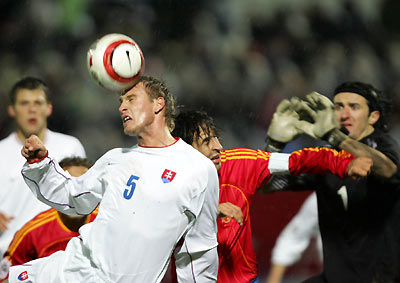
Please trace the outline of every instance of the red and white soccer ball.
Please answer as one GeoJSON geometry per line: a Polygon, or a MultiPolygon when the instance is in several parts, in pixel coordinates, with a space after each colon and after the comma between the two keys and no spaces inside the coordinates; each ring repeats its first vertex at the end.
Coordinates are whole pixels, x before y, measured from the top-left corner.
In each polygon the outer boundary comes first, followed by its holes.
{"type": "Polygon", "coordinates": [[[87,53],[87,66],[90,74],[95,81],[101,86],[109,90],[119,92],[123,91],[134,85],[144,70],[144,56],[139,46],[134,40],[127,36],[122,34],[112,33],[104,36],[95,41],[90,47],[87,53]]]}

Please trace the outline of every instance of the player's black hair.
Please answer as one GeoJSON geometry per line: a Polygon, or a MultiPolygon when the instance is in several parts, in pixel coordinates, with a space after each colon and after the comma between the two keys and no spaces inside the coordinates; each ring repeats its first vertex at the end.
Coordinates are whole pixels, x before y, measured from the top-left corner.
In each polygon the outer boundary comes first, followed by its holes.
{"type": "Polygon", "coordinates": [[[62,159],[59,163],[60,167],[64,168],[74,166],[82,166],[88,168],[90,168],[93,164],[92,162],[85,158],[77,157],[70,157],[62,159]]]}
{"type": "Polygon", "coordinates": [[[140,83],[143,83],[145,87],[148,92],[148,94],[151,98],[155,99],[159,97],[163,97],[165,101],[165,113],[166,123],[171,133],[174,128],[175,124],[174,120],[175,114],[175,98],[168,89],[165,82],[159,80],[153,77],[147,76],[141,76],[135,84],[131,87],[125,90],[122,95],[126,94],[128,91],[140,83]]]}
{"type": "Polygon", "coordinates": [[[219,137],[219,130],[216,126],[212,117],[208,115],[205,111],[193,110],[181,110],[175,118],[175,128],[172,134],[175,137],[179,137],[187,143],[192,145],[195,138],[199,137],[201,133],[201,129],[205,133],[207,137],[216,136],[214,137],[219,137]]]}
{"type": "Polygon", "coordinates": [[[9,94],[9,98],[12,105],[14,105],[16,101],[16,96],[18,91],[22,89],[30,89],[28,90],[41,89],[45,93],[46,101],[48,102],[52,101],[50,99],[50,94],[49,89],[46,83],[42,80],[38,78],[32,77],[26,77],[16,82],[12,88],[9,94]]]}
{"type": "Polygon", "coordinates": [[[391,111],[392,106],[389,98],[380,90],[379,90],[370,84],[354,81],[348,81],[350,82],[345,82],[338,86],[334,91],[334,96],[339,93],[347,92],[354,93],[358,94],[362,96],[367,100],[369,109],[369,113],[375,111],[379,111],[380,115],[379,120],[375,123],[374,127],[383,130],[384,132],[388,131],[387,118],[391,111]]]}

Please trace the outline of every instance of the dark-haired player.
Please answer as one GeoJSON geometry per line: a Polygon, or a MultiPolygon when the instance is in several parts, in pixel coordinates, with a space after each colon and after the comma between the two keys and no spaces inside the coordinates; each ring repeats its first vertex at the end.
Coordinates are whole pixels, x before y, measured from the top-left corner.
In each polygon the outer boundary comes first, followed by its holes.
{"type": "MultiPolygon", "coordinates": [[[[364,167],[358,167],[357,162],[362,160],[356,160],[347,167],[348,162],[353,157],[349,154],[329,149],[315,150],[304,150],[291,154],[273,153],[245,148],[223,150],[218,138],[218,132],[211,117],[207,113],[200,111],[183,111],[177,116],[175,129],[173,135],[181,138],[212,160],[218,172],[220,189],[219,200],[220,204],[230,202],[242,209],[244,223],[240,225],[230,217],[218,218],[218,253],[219,257],[218,282],[239,282],[243,283],[258,282],[258,269],[256,257],[252,242],[250,214],[250,207],[255,194],[271,177],[275,173],[298,174],[307,172],[316,174],[330,172],[344,176],[347,168],[348,175],[366,172],[364,167]]],[[[366,166],[368,172],[370,164],[366,166]]]]}

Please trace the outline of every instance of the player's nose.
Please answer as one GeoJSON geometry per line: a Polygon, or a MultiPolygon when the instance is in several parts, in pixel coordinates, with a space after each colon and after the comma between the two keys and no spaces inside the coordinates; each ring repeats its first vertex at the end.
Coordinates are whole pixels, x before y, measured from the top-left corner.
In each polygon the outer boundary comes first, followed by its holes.
{"type": "Polygon", "coordinates": [[[339,116],[341,121],[345,121],[346,120],[350,117],[350,113],[348,109],[346,108],[344,108],[340,111],[339,116]]]}
{"type": "Polygon", "coordinates": [[[212,149],[219,152],[222,151],[223,148],[218,138],[216,137],[215,137],[211,139],[210,144],[212,149]]]}
{"type": "Polygon", "coordinates": [[[125,112],[127,108],[126,107],[124,103],[125,102],[121,102],[120,106],[119,107],[119,112],[122,114],[125,112]]]}

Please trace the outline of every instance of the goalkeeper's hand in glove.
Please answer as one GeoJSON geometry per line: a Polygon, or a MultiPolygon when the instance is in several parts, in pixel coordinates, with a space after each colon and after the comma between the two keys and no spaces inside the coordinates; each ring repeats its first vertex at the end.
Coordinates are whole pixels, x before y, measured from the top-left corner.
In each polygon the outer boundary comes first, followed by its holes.
{"type": "Polygon", "coordinates": [[[300,119],[307,114],[315,122],[311,123],[304,120],[300,120],[297,124],[298,130],[315,138],[319,138],[327,141],[336,148],[347,136],[338,129],[338,124],[333,104],[330,99],[316,92],[312,92],[306,96],[305,100],[300,100],[297,98],[292,98],[292,107],[298,114],[300,119]]]}
{"type": "Polygon", "coordinates": [[[299,120],[299,116],[294,110],[290,101],[285,99],[278,105],[277,109],[273,115],[273,118],[271,122],[267,132],[266,145],[265,150],[269,152],[277,152],[282,151],[286,143],[290,142],[297,137],[300,133],[297,124],[299,120]]]}

